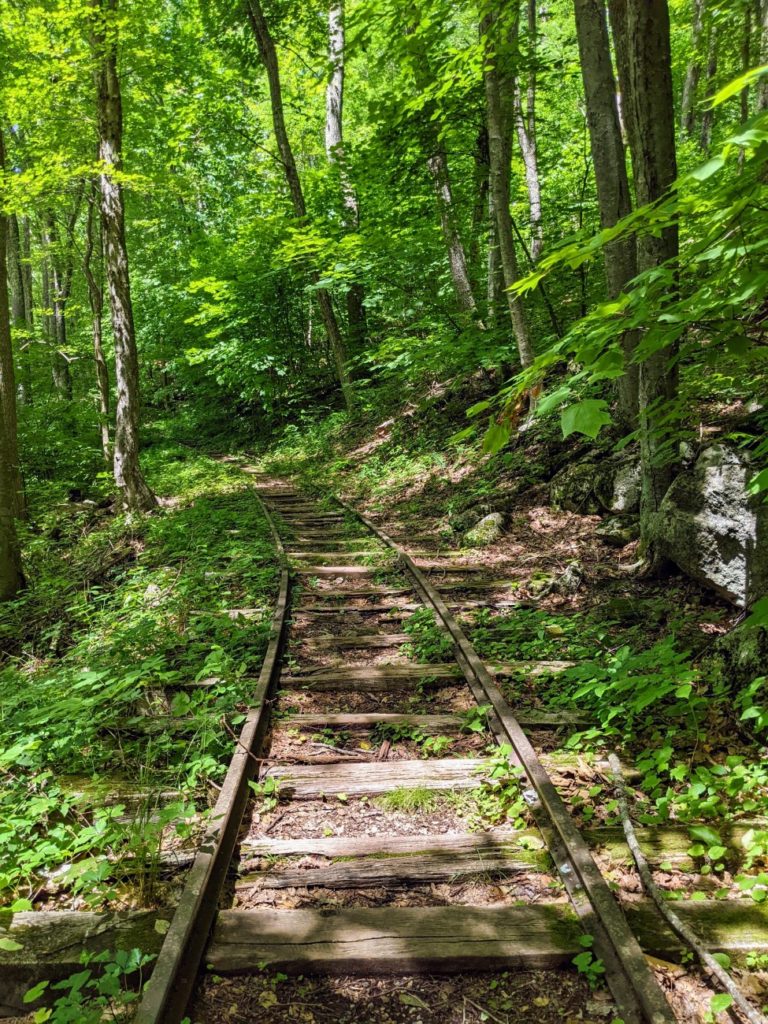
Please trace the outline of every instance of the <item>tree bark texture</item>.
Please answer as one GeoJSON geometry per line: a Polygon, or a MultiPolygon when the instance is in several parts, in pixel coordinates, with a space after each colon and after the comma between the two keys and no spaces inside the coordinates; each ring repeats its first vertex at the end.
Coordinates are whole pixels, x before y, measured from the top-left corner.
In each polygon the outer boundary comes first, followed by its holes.
{"type": "Polygon", "coordinates": [[[139,456],[139,428],[140,406],[138,358],[131,298],[128,255],[126,242],[124,197],[121,184],[114,176],[122,170],[122,105],[117,63],[117,43],[115,19],[117,0],[93,0],[95,17],[93,45],[98,61],[98,100],[101,222],[115,351],[116,417],[114,444],[114,479],[125,507],[132,510],[149,510],[158,504],[141,471],[139,456]]]}
{"type": "MultiPolygon", "coordinates": [[[[331,74],[326,89],[325,145],[328,162],[338,167],[342,196],[344,229],[348,232],[357,231],[359,224],[359,206],[357,196],[344,164],[343,131],[343,111],[345,68],[345,29],[343,0],[332,0],[328,17],[329,39],[328,51],[331,74]]],[[[367,331],[364,288],[360,282],[354,282],[347,288],[346,299],[350,343],[354,351],[359,351],[364,347],[367,331]]]]}
{"type": "Polygon", "coordinates": [[[536,0],[526,0],[528,45],[530,66],[524,104],[520,85],[516,90],[515,117],[518,138],[524,165],[530,217],[530,253],[533,264],[537,264],[543,245],[542,207],[536,125],[536,63],[537,55],[536,36],[537,32],[536,9],[536,0]]]}
{"type": "MultiPolygon", "coordinates": [[[[601,228],[610,228],[631,212],[632,205],[616,98],[617,92],[611,57],[607,18],[603,0],[575,0],[576,23],[586,104],[586,110],[598,200],[601,228]]],[[[627,431],[636,430],[638,413],[639,369],[633,358],[638,339],[635,331],[625,331],[622,336],[624,371],[617,388],[618,416],[622,427],[627,431]]],[[[637,272],[636,240],[632,238],[615,240],[605,246],[605,269],[608,297],[613,300],[620,295],[637,272]]]]}
{"type": "Polygon", "coordinates": [[[93,191],[88,200],[88,206],[83,264],[84,275],[86,280],[92,317],[92,339],[97,388],[102,453],[105,461],[110,465],[112,460],[109,427],[109,379],[107,366],[104,354],[102,334],[103,320],[103,250],[101,233],[97,228],[98,194],[95,181],[93,191]],[[94,250],[97,254],[97,268],[94,272],[93,263],[94,250]]]}
{"type": "MultiPolygon", "coordinates": [[[[0,403],[3,415],[2,448],[0,455],[4,464],[1,471],[6,481],[1,485],[5,490],[10,514],[18,518],[26,518],[26,505],[19,458],[17,431],[16,385],[12,345],[8,281],[8,217],[0,212],[0,403]]],[[[0,173],[5,174],[5,156],[3,135],[0,130],[0,173]]],[[[4,507],[0,505],[0,517],[5,515],[4,507]]],[[[4,533],[7,528],[0,526],[4,533]]]]}
{"type": "Polygon", "coordinates": [[[14,212],[8,216],[8,268],[11,287],[11,312],[12,330],[17,342],[21,372],[18,387],[19,402],[24,405],[32,405],[32,382],[30,352],[30,346],[32,339],[32,323],[31,296],[26,287],[22,236],[18,218],[14,212]]]}
{"type": "MultiPolygon", "coordinates": [[[[760,10],[760,19],[759,23],[760,35],[759,51],[760,55],[759,64],[764,65],[768,64],[768,0],[762,0],[760,10]]],[[[757,83],[756,98],[756,104],[758,112],[768,110],[768,75],[764,75],[757,83]]]]}
{"type": "MultiPolygon", "coordinates": [[[[717,79],[719,48],[719,39],[718,26],[712,22],[709,28],[708,39],[705,95],[708,100],[717,91],[717,79]]],[[[715,109],[707,105],[701,114],[700,147],[706,153],[710,148],[715,116],[715,109]]]]}
{"type": "Polygon", "coordinates": [[[73,393],[69,361],[67,354],[67,323],[66,308],[69,291],[66,272],[62,266],[62,258],[59,250],[59,239],[57,225],[52,212],[46,215],[46,230],[45,239],[49,255],[49,300],[51,304],[52,314],[50,322],[52,347],[52,373],[55,389],[60,399],[71,401],[73,393]]]}
{"type": "Polygon", "coordinates": [[[447,158],[444,146],[440,140],[434,138],[434,150],[427,160],[427,165],[433,184],[438,207],[441,229],[448,255],[451,277],[458,306],[462,311],[474,315],[478,312],[470,279],[466,254],[456,219],[453,195],[447,158]]]}
{"type": "Polygon", "coordinates": [[[511,134],[514,124],[514,75],[508,69],[504,51],[515,41],[517,32],[517,11],[505,12],[505,22],[501,22],[496,15],[489,15],[484,20],[481,29],[485,45],[485,60],[484,77],[489,141],[490,183],[499,252],[510,315],[521,367],[526,368],[533,363],[534,353],[522,301],[511,290],[518,279],[518,266],[514,243],[510,206],[511,198],[511,134]]]}
{"type": "MultiPolygon", "coordinates": [[[[626,108],[637,203],[641,206],[655,202],[665,194],[677,176],[674,129],[669,14],[666,0],[609,0],[613,31],[620,33],[619,58],[619,75],[626,108]]],[[[639,393],[640,437],[642,472],[641,529],[644,544],[652,563],[654,517],[673,478],[673,467],[664,443],[666,439],[659,419],[677,395],[677,346],[667,346],[644,359],[640,364],[639,393]]],[[[678,228],[673,224],[656,237],[645,234],[638,239],[638,270],[642,272],[673,262],[678,255],[678,228]]]]}
{"type": "Polygon", "coordinates": [[[706,0],[694,0],[692,32],[691,42],[692,48],[692,57],[688,66],[683,86],[681,102],[681,128],[685,136],[692,136],[695,127],[696,117],[696,106],[702,70],[702,52],[703,28],[706,0]]]}
{"type": "MultiPolygon", "coordinates": [[[[255,37],[260,56],[266,70],[269,88],[273,126],[280,160],[283,167],[295,217],[300,221],[306,221],[307,212],[302,186],[285,122],[279,66],[276,49],[260,0],[245,0],[245,10],[255,37]]],[[[322,287],[316,291],[318,304],[331,347],[337,376],[348,410],[353,408],[353,397],[349,380],[345,342],[341,332],[329,292],[322,287]]],[[[313,269],[309,275],[315,285],[319,280],[319,274],[313,269]]]]}

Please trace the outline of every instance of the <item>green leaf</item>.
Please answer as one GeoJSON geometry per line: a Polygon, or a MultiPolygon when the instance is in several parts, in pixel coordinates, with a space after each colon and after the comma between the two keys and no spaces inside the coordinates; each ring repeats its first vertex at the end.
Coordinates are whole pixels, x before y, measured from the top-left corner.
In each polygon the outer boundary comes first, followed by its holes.
{"type": "Polygon", "coordinates": [[[603,426],[610,424],[612,420],[605,400],[587,399],[566,408],[561,414],[561,425],[564,439],[574,433],[580,433],[595,439],[603,426]]]}
{"type": "Polygon", "coordinates": [[[699,825],[689,827],[689,833],[692,839],[697,840],[708,846],[714,846],[721,845],[721,837],[715,830],[708,826],[699,825]]]}
{"type": "Polygon", "coordinates": [[[709,858],[714,861],[721,861],[727,854],[727,848],[721,845],[714,845],[708,849],[708,854],[709,858]]]}
{"type": "Polygon", "coordinates": [[[716,107],[739,93],[745,88],[749,86],[757,79],[768,72],[768,64],[751,69],[742,75],[728,83],[727,85],[714,94],[709,103],[710,107],[716,107]]]}
{"type": "Polygon", "coordinates": [[[722,157],[718,156],[708,161],[694,170],[690,172],[690,177],[698,181],[702,181],[706,180],[722,168],[726,162],[722,157]]]}
{"type": "Polygon", "coordinates": [[[26,1004],[36,1001],[43,993],[49,984],[48,979],[40,982],[24,994],[23,1001],[26,1004]]]}
{"type": "Polygon", "coordinates": [[[722,968],[726,970],[730,967],[731,963],[731,958],[725,953],[713,953],[712,956],[715,961],[719,963],[722,968]]]}
{"type": "Polygon", "coordinates": [[[494,421],[490,425],[485,435],[483,442],[483,451],[488,454],[496,454],[509,440],[511,433],[511,429],[507,423],[499,423],[494,421]]]}
{"type": "Polygon", "coordinates": [[[726,1010],[733,1004],[733,997],[727,993],[719,993],[712,998],[710,1004],[710,1009],[713,1014],[717,1014],[726,1010]]]}
{"type": "Polygon", "coordinates": [[[16,952],[23,949],[23,945],[11,939],[0,937],[0,950],[8,952],[16,952]]]}

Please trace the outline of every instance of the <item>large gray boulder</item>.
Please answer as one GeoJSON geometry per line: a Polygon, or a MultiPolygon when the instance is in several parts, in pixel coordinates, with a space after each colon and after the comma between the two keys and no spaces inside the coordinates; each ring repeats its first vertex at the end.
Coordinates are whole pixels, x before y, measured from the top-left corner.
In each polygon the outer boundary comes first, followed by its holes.
{"type": "Polygon", "coordinates": [[[606,512],[617,514],[630,514],[639,511],[641,481],[639,459],[635,454],[621,453],[609,455],[599,460],[588,459],[567,465],[554,476],[550,483],[550,499],[553,504],[567,510],[587,514],[606,512]]]}
{"type": "Polygon", "coordinates": [[[768,592],[768,507],[759,496],[749,496],[747,486],[753,470],[747,457],[724,444],[715,444],[703,450],[692,467],[677,477],[666,494],[653,524],[653,532],[660,554],[676,564],[684,572],[717,592],[740,608],[768,592]]]}

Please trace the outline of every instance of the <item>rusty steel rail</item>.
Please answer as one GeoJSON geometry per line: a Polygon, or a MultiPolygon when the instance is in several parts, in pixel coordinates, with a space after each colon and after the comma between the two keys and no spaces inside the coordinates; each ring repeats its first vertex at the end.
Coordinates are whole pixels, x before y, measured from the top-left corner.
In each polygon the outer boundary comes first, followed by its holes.
{"type": "Polygon", "coordinates": [[[594,952],[605,964],[607,981],[625,1024],[675,1024],[675,1016],[620,908],[558,792],[521,725],[459,624],[449,610],[438,591],[405,551],[365,515],[342,499],[337,499],[342,506],[354,514],[386,545],[396,553],[413,578],[419,595],[433,610],[454,643],[454,655],[478,703],[492,705],[494,733],[512,748],[514,763],[522,769],[530,785],[523,795],[548,843],[550,852],[585,929],[594,936],[594,952]]]}
{"type": "Polygon", "coordinates": [[[211,822],[194,858],[173,918],[134,1017],[134,1024],[178,1024],[184,1016],[217,911],[220,895],[235,848],[249,794],[249,783],[255,772],[256,758],[266,733],[270,714],[269,697],[280,668],[289,597],[290,580],[284,548],[272,518],[257,492],[256,497],[270,526],[281,566],[279,595],[271,623],[270,637],[249,712],[242,727],[226,776],[211,816],[211,822]]]}

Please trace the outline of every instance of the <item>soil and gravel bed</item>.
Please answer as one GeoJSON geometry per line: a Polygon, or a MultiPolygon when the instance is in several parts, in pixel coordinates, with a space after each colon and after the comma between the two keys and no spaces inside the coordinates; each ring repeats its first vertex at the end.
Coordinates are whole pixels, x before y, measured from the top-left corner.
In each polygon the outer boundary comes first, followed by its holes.
{"type": "Polygon", "coordinates": [[[191,1007],[191,1019],[199,1024],[223,1024],[234,1020],[254,1024],[283,1024],[292,1020],[302,1024],[482,1024],[520,1024],[597,1024],[615,1017],[613,1004],[605,992],[591,993],[585,981],[574,973],[522,971],[485,974],[458,974],[447,977],[397,976],[384,978],[330,977],[289,979],[266,970],[257,976],[246,978],[205,978],[191,1007]]]}
{"type": "Polygon", "coordinates": [[[402,691],[368,693],[352,692],[326,693],[291,689],[284,692],[278,706],[281,714],[306,713],[389,713],[408,714],[453,713],[460,714],[477,705],[468,686],[442,686],[419,694],[402,691]]]}
{"type": "MultiPolygon", "coordinates": [[[[339,752],[338,759],[350,764],[357,760],[378,760],[383,736],[368,729],[357,729],[308,727],[300,729],[279,729],[273,732],[269,757],[290,760],[302,759],[309,760],[321,755],[332,755],[339,752]]],[[[449,745],[441,744],[436,750],[434,743],[425,749],[411,738],[399,738],[391,742],[386,753],[386,760],[412,760],[434,756],[442,758],[458,757],[463,758],[483,756],[491,738],[485,733],[470,733],[451,736],[449,745]]],[[[391,728],[382,735],[393,734],[391,728]]]]}
{"type": "MultiPolygon", "coordinates": [[[[468,790],[461,793],[436,794],[427,806],[421,806],[417,811],[409,812],[386,808],[381,798],[350,798],[343,803],[337,799],[293,801],[279,804],[274,810],[261,814],[257,806],[252,806],[246,817],[246,832],[242,838],[255,842],[265,837],[294,838],[320,838],[326,836],[422,836],[453,833],[467,833],[473,812],[468,790]]],[[[478,831],[478,835],[495,838],[514,837],[516,831],[507,824],[478,831]]]]}

